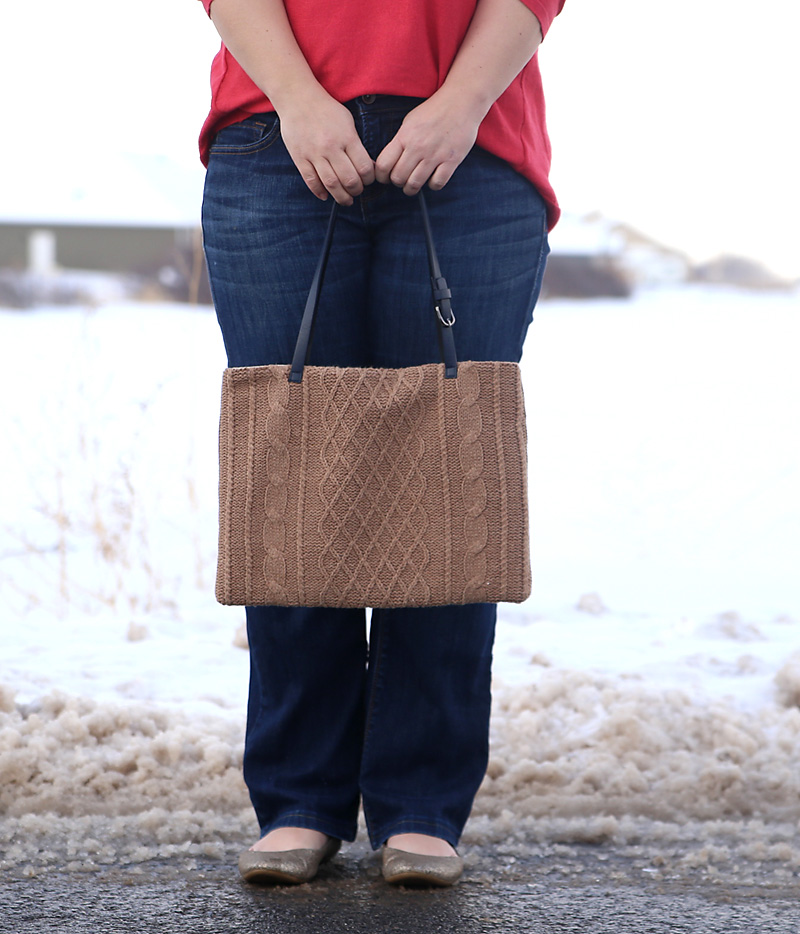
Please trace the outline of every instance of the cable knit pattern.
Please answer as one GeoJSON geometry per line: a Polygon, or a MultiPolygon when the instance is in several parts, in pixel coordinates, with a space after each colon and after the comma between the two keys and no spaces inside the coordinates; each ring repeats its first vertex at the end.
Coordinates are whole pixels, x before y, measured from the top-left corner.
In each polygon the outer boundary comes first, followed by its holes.
{"type": "MultiPolygon", "coordinates": [[[[451,488],[447,457],[448,453],[446,412],[445,401],[450,393],[447,384],[452,381],[445,378],[444,367],[439,367],[437,373],[438,383],[437,387],[438,443],[440,457],[442,484],[442,497],[444,532],[443,551],[442,555],[445,567],[450,568],[452,559],[452,529],[451,488]]],[[[445,592],[443,596],[443,605],[453,605],[453,578],[452,574],[445,574],[445,592]]]]}
{"type": "Polygon", "coordinates": [[[323,374],[324,387],[322,421],[324,432],[321,454],[324,472],[319,482],[319,500],[324,508],[317,525],[322,546],[317,563],[324,581],[321,597],[323,603],[357,600],[356,588],[364,586],[381,602],[392,599],[413,604],[425,603],[430,595],[424,576],[430,556],[425,541],[429,517],[422,505],[427,486],[420,467],[425,453],[425,440],[418,428],[423,409],[418,396],[422,381],[421,369],[401,370],[330,369],[323,374]]]}
{"type": "Polygon", "coordinates": [[[444,379],[441,364],[389,369],[306,367],[302,383],[289,383],[287,365],[226,369],[220,424],[220,545],[216,597],[224,604],[388,607],[525,600],[530,591],[524,410],[519,370],[513,362],[462,362],[457,379],[444,379]]]}
{"type": "Polygon", "coordinates": [[[288,501],[288,484],[291,462],[290,454],[287,442],[290,436],[290,422],[287,408],[289,384],[287,380],[269,381],[266,387],[266,396],[268,413],[264,423],[266,448],[266,473],[263,498],[264,516],[262,539],[265,552],[263,562],[263,576],[274,603],[281,604],[286,600],[286,561],[284,555],[287,543],[286,528],[286,512],[288,501]]]}
{"type": "MultiPolygon", "coordinates": [[[[499,504],[500,522],[499,536],[500,548],[500,588],[504,593],[508,585],[508,540],[509,524],[507,486],[503,483],[500,488],[500,500],[499,504]]],[[[498,460],[498,474],[503,478],[506,474],[505,449],[504,450],[502,413],[500,404],[501,394],[496,384],[494,394],[493,422],[495,431],[495,441],[498,460]]],[[[499,382],[499,372],[496,378],[499,382]]]]}
{"type": "Polygon", "coordinates": [[[253,561],[252,538],[253,500],[254,490],[253,473],[255,466],[255,454],[256,380],[254,374],[248,373],[248,441],[246,471],[247,471],[244,514],[245,528],[244,546],[245,554],[245,584],[249,590],[252,586],[252,565],[253,561]]]}
{"type": "Polygon", "coordinates": [[[234,490],[234,485],[231,481],[235,475],[237,467],[234,456],[235,416],[234,403],[235,399],[229,370],[225,370],[223,382],[219,437],[220,470],[219,489],[219,536],[220,546],[218,560],[216,587],[216,595],[219,602],[229,604],[235,601],[231,585],[231,562],[236,560],[236,547],[235,538],[232,534],[233,524],[231,515],[234,490]],[[227,548],[221,547],[224,541],[227,548]]]}
{"type": "MultiPolygon", "coordinates": [[[[521,491],[522,503],[517,505],[518,515],[522,522],[520,549],[528,558],[521,567],[523,577],[520,584],[522,590],[529,595],[532,590],[532,575],[529,557],[530,549],[529,512],[527,489],[527,482],[524,482],[521,491]]],[[[520,388],[515,398],[516,408],[516,439],[515,450],[519,452],[520,460],[519,468],[523,476],[527,478],[528,465],[527,460],[527,434],[526,415],[519,371],[517,371],[517,378],[520,382],[520,388]]]]}
{"type": "Polygon", "coordinates": [[[483,591],[487,573],[486,547],[488,540],[488,526],[486,517],[487,491],[484,479],[484,451],[482,438],[483,422],[479,403],[481,394],[480,371],[476,366],[464,366],[458,380],[459,403],[458,408],[458,422],[461,438],[458,450],[462,476],[461,493],[463,508],[463,525],[466,547],[463,559],[465,585],[459,602],[464,603],[478,602],[483,591]]]}

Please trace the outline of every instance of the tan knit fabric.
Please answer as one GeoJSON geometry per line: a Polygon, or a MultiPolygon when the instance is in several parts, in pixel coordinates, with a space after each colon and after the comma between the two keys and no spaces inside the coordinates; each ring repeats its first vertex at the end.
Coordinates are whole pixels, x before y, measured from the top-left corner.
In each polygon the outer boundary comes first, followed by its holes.
{"type": "Polygon", "coordinates": [[[360,607],[397,607],[525,600],[530,591],[525,414],[519,368],[512,362],[461,362],[457,379],[445,379],[441,363],[398,369],[306,367],[301,384],[288,382],[288,365],[230,368],[224,372],[220,432],[220,537],[216,595],[222,604],[360,607]]]}

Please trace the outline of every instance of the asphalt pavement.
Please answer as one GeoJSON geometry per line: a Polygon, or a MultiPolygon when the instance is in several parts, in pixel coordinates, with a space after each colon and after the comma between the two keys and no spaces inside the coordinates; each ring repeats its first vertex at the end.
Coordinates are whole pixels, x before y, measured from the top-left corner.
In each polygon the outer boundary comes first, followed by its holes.
{"type": "Polygon", "coordinates": [[[653,870],[604,847],[573,848],[565,857],[543,860],[505,859],[490,851],[472,851],[464,878],[454,889],[420,890],[387,887],[381,878],[377,857],[361,845],[346,848],[311,884],[295,887],[258,887],[242,883],[234,865],[212,860],[162,862],[70,872],[48,871],[31,875],[8,873],[0,879],[0,930],[5,934],[119,934],[144,930],[167,934],[373,934],[502,934],[507,931],[531,934],[792,934],[800,932],[800,879],[763,875],[746,883],[727,881],[701,870],[686,872],[653,870]]]}

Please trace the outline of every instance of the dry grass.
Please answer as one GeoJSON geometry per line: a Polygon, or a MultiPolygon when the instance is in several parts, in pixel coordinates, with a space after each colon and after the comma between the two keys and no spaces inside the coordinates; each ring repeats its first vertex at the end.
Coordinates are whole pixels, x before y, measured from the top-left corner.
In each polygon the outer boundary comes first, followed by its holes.
{"type": "Polygon", "coordinates": [[[28,489],[20,492],[30,504],[15,521],[4,518],[0,527],[0,584],[18,613],[38,608],[63,616],[74,610],[93,613],[104,610],[175,615],[178,605],[178,592],[186,579],[195,588],[205,588],[210,580],[208,531],[201,527],[201,505],[192,450],[169,452],[169,463],[183,462],[178,475],[167,467],[163,470],[164,490],[151,462],[154,457],[148,414],[154,400],[139,404],[134,414],[127,413],[123,432],[109,417],[91,417],[97,406],[87,396],[87,386],[79,385],[66,392],[48,418],[51,430],[39,436],[42,422],[16,417],[11,434],[12,458],[23,467],[28,489]]]}

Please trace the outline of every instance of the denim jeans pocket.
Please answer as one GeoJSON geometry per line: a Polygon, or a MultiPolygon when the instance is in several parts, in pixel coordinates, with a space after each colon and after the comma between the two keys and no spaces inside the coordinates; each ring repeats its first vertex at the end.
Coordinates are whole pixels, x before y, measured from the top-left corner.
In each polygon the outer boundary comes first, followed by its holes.
{"type": "Polygon", "coordinates": [[[280,121],[276,112],[257,114],[224,128],[218,133],[210,149],[211,153],[226,154],[246,154],[258,152],[271,146],[278,138],[280,134],[280,121]]]}

